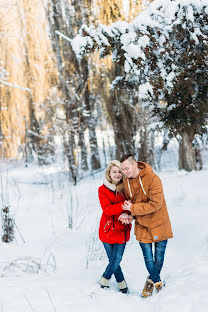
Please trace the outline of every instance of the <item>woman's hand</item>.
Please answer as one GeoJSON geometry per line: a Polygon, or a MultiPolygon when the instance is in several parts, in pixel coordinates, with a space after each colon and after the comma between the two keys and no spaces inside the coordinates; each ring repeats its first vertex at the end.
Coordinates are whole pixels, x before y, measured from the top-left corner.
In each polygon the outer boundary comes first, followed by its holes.
{"type": "Polygon", "coordinates": [[[127,213],[123,213],[119,216],[118,220],[122,222],[122,224],[129,224],[129,215],[127,213]]]}
{"type": "Polygon", "coordinates": [[[132,215],[128,215],[129,225],[133,220],[134,219],[132,215]]]}

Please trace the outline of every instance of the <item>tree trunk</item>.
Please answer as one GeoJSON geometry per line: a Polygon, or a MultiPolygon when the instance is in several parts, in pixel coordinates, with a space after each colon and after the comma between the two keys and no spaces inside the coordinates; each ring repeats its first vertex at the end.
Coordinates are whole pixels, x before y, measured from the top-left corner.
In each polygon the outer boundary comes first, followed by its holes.
{"type": "Polygon", "coordinates": [[[67,141],[64,137],[64,146],[67,156],[69,168],[69,172],[73,181],[74,185],[76,185],[77,181],[77,175],[78,173],[76,159],[77,158],[75,154],[76,148],[75,139],[74,141],[75,136],[73,132],[74,131],[68,131],[68,137],[67,141]]]}
{"type": "Polygon", "coordinates": [[[74,127],[73,132],[79,135],[79,144],[81,151],[81,166],[82,170],[88,170],[87,157],[87,149],[84,138],[84,131],[89,127],[89,136],[91,156],[92,169],[100,168],[100,164],[95,132],[95,122],[91,122],[93,118],[93,104],[90,96],[88,60],[83,58],[79,64],[73,51],[67,41],[60,39],[55,32],[57,29],[71,38],[75,35],[82,24],[89,24],[89,21],[92,16],[91,11],[91,1],[67,1],[51,0],[49,7],[49,23],[51,30],[51,34],[53,46],[57,59],[58,68],[60,73],[60,88],[62,91],[62,95],[66,100],[66,104],[64,108],[66,112],[69,129],[73,126],[74,127]],[[74,6],[74,12],[71,17],[71,6],[74,6]]]}
{"type": "Polygon", "coordinates": [[[113,90],[110,97],[108,106],[107,107],[109,115],[112,125],[114,133],[115,147],[115,157],[119,160],[123,154],[130,153],[134,154],[135,146],[134,138],[135,130],[134,115],[134,111],[127,101],[130,101],[129,97],[126,96],[124,92],[113,90]]]}
{"type": "Polygon", "coordinates": [[[146,162],[152,166],[154,166],[154,134],[149,132],[146,128],[142,128],[141,130],[140,128],[140,141],[139,156],[139,160],[142,161],[146,162]]]}
{"type": "Polygon", "coordinates": [[[203,164],[201,154],[201,150],[199,145],[198,145],[194,147],[195,155],[197,170],[202,170],[203,168],[203,164]]]}
{"type": "Polygon", "coordinates": [[[88,167],[87,156],[87,151],[85,142],[84,133],[86,127],[83,120],[82,121],[82,117],[80,121],[79,136],[79,144],[78,142],[81,152],[81,169],[85,171],[89,169],[88,167]]]}
{"type": "Polygon", "coordinates": [[[151,122],[149,110],[147,108],[146,110],[139,105],[138,108],[138,113],[137,111],[139,121],[139,125],[140,142],[139,140],[140,146],[138,150],[138,158],[141,162],[142,161],[146,162],[152,166],[154,166],[154,132],[148,130],[148,126],[149,126],[151,122]]]}
{"type": "MultiPolygon", "coordinates": [[[[131,140],[126,139],[126,135],[127,137],[129,133],[122,128],[122,126],[120,126],[124,123],[120,121],[119,123],[118,119],[120,119],[121,118],[117,118],[117,119],[118,122],[113,124],[114,135],[115,143],[115,156],[117,160],[120,160],[123,154],[130,153],[132,153],[132,149],[134,149],[134,145],[132,143],[131,145],[131,140]]],[[[129,129],[129,131],[130,133],[131,129],[129,129]]]]}
{"type": "Polygon", "coordinates": [[[75,184],[76,184],[78,171],[77,164],[77,160],[75,140],[75,135],[80,134],[79,140],[79,144],[81,151],[81,166],[83,170],[87,170],[86,147],[84,143],[84,124],[79,134],[79,113],[80,104],[78,99],[80,92],[80,85],[82,85],[80,81],[79,65],[73,51],[69,46],[67,41],[60,38],[55,31],[58,30],[70,37],[72,37],[77,26],[75,24],[76,20],[73,15],[70,19],[68,15],[69,11],[69,3],[66,1],[52,0],[48,2],[48,16],[52,46],[55,53],[59,75],[59,87],[63,101],[63,109],[65,113],[67,125],[67,139],[64,140],[64,147],[68,161],[70,174],[75,184]],[[73,84],[70,82],[73,81],[73,84]]]}
{"type": "Polygon", "coordinates": [[[182,135],[182,139],[179,145],[179,168],[180,170],[183,169],[187,171],[197,170],[196,162],[196,158],[195,151],[192,145],[192,142],[194,138],[194,134],[189,131],[185,131],[182,135]]]}
{"type": "Polygon", "coordinates": [[[90,121],[88,126],[89,132],[90,147],[91,153],[91,164],[92,170],[96,170],[100,168],[101,168],[100,160],[98,150],[97,138],[95,128],[95,123],[93,119],[91,120],[90,121]]]}
{"type": "Polygon", "coordinates": [[[94,101],[90,95],[90,91],[88,85],[89,74],[88,61],[84,58],[80,63],[81,79],[82,77],[83,82],[83,86],[85,86],[82,109],[81,112],[83,115],[83,120],[85,124],[89,131],[90,153],[91,166],[92,170],[96,170],[100,168],[101,168],[98,150],[98,146],[97,142],[96,131],[95,132],[96,123],[95,119],[93,115],[94,105],[94,101]]]}

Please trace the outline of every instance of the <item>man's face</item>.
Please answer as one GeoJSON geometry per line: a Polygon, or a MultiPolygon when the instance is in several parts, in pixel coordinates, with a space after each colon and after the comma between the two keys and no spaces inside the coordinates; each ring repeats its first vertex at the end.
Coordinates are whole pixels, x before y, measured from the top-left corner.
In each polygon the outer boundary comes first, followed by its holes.
{"type": "Polygon", "coordinates": [[[133,178],[135,175],[137,167],[137,163],[136,162],[132,162],[127,159],[126,161],[125,159],[125,161],[121,163],[120,167],[123,174],[128,178],[133,178]]]}

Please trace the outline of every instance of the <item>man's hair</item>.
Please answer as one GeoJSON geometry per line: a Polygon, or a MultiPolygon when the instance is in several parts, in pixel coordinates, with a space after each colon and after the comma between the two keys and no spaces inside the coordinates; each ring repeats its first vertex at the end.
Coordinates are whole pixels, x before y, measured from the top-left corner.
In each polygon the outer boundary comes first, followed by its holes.
{"type": "Polygon", "coordinates": [[[136,160],[133,155],[129,153],[130,154],[125,154],[121,157],[120,162],[121,163],[125,161],[126,160],[128,160],[132,162],[136,162],[136,160]]]}

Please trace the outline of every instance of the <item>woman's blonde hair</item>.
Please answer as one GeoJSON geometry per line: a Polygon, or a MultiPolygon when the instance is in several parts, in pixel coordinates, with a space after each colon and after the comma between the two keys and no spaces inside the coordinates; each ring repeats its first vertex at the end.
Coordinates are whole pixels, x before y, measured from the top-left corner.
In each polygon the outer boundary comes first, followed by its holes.
{"type": "MultiPolygon", "coordinates": [[[[105,176],[107,180],[111,183],[112,183],[112,178],[110,176],[110,172],[112,167],[115,166],[119,168],[120,170],[120,162],[117,160],[112,160],[108,165],[105,172],[105,176]]],[[[116,192],[118,193],[122,192],[124,188],[123,185],[123,179],[121,179],[121,181],[117,184],[116,185],[116,192]]]]}

